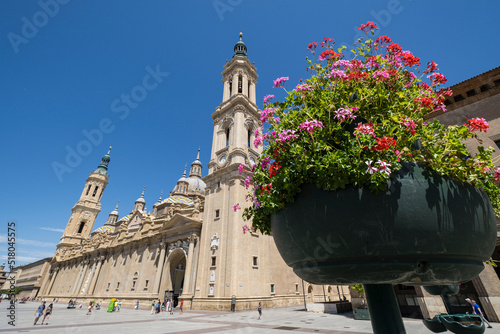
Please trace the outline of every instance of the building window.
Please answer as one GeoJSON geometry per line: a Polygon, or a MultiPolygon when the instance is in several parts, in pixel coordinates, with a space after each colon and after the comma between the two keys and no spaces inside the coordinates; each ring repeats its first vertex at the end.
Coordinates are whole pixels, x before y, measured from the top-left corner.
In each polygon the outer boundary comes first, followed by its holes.
{"type": "Polygon", "coordinates": [[[220,182],[217,182],[217,188],[220,188],[220,182]]]}
{"type": "Polygon", "coordinates": [[[498,141],[495,141],[496,146],[500,149],[500,140],[496,140],[498,141]]]}
{"type": "Polygon", "coordinates": [[[103,190],[101,190],[99,197],[99,201],[100,201],[103,193],[103,190]]]}
{"type": "Polygon", "coordinates": [[[230,98],[232,94],[232,81],[229,81],[229,92],[230,96],[229,94],[230,98]]]}
{"type": "Polygon", "coordinates": [[[219,218],[220,212],[218,208],[216,211],[215,209],[215,218],[219,218]]]}
{"type": "Polygon", "coordinates": [[[109,291],[110,285],[110,283],[107,283],[107,286],[106,291],[109,291]]]}
{"type": "Polygon", "coordinates": [[[135,290],[136,282],[135,278],[132,282],[132,289],[130,290],[135,290]]]}
{"type": "Polygon", "coordinates": [[[209,295],[214,295],[214,284],[209,284],[209,295]]]}
{"type": "Polygon", "coordinates": [[[297,282],[295,285],[295,292],[298,293],[299,293],[299,285],[297,282]]]}
{"type": "Polygon", "coordinates": [[[99,188],[100,187],[96,186],[93,192],[92,196],[95,197],[96,194],[99,188]]]}
{"type": "Polygon", "coordinates": [[[91,185],[89,185],[87,190],[86,195],[88,195],[91,188],[91,185]]]}
{"type": "Polygon", "coordinates": [[[149,280],[145,280],[145,285],[144,290],[148,290],[148,286],[149,280]]]}
{"type": "Polygon", "coordinates": [[[476,95],[476,91],[473,89],[470,90],[466,92],[467,96],[467,97],[471,97],[475,95],[476,95]]]}
{"type": "Polygon", "coordinates": [[[240,74],[238,82],[238,93],[242,93],[242,77],[240,74]]]}
{"type": "Polygon", "coordinates": [[[491,88],[489,84],[485,84],[485,85],[480,86],[480,92],[484,92],[490,89],[491,88]]]}
{"type": "Polygon", "coordinates": [[[226,146],[230,146],[229,145],[230,129],[228,127],[226,130],[226,146]]]}
{"type": "Polygon", "coordinates": [[[500,86],[500,79],[496,79],[498,80],[494,80],[495,87],[496,87],[500,86]]]}
{"type": "Polygon", "coordinates": [[[214,256],[212,257],[211,258],[211,266],[214,267],[216,266],[216,257],[214,256]]]}
{"type": "Polygon", "coordinates": [[[250,146],[251,138],[251,134],[252,136],[251,130],[248,130],[247,133],[247,147],[252,147],[250,146]]]}
{"type": "Polygon", "coordinates": [[[252,265],[255,267],[259,266],[258,265],[258,257],[254,256],[253,259],[252,265]]]}
{"type": "Polygon", "coordinates": [[[458,102],[465,99],[464,98],[463,96],[459,94],[459,95],[454,96],[454,101],[456,102],[458,102]]]}
{"type": "Polygon", "coordinates": [[[275,285],[273,284],[271,284],[271,294],[275,294],[275,285]]]}
{"type": "Polygon", "coordinates": [[[119,290],[120,282],[117,282],[116,291],[118,291],[119,290]]]}
{"type": "Polygon", "coordinates": [[[84,228],[85,222],[81,222],[77,233],[80,234],[81,234],[84,228]]]}

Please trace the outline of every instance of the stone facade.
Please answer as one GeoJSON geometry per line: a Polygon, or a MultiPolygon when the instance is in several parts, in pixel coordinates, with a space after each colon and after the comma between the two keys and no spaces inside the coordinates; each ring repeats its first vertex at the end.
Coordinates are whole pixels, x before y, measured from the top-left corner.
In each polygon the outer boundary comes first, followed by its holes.
{"type": "Polygon", "coordinates": [[[8,290],[10,289],[11,281],[11,277],[15,278],[14,286],[22,288],[22,291],[16,296],[21,298],[30,297],[34,298],[41,293],[43,288],[47,285],[47,281],[52,259],[50,257],[39,260],[35,262],[13,268],[9,274],[9,278],[3,285],[3,289],[8,290]]]}

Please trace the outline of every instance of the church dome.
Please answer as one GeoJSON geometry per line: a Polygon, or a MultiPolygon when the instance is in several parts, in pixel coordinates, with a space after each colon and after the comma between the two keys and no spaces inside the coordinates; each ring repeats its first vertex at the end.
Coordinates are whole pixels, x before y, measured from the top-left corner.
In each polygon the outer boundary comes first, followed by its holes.
{"type": "Polygon", "coordinates": [[[204,193],[205,191],[206,184],[205,183],[201,178],[197,177],[190,177],[187,179],[188,185],[188,190],[194,192],[199,192],[204,193]]]}
{"type": "Polygon", "coordinates": [[[246,56],[247,48],[245,44],[242,40],[242,32],[240,32],[240,36],[239,34],[240,39],[236,44],[234,48],[234,54],[238,56],[246,56]]]}

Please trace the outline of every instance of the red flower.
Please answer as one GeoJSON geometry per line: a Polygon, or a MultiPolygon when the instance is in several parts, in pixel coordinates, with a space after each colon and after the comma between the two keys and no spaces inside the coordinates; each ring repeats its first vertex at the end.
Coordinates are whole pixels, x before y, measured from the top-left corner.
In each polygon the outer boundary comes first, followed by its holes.
{"type": "Polygon", "coordinates": [[[484,118],[475,118],[471,119],[467,119],[468,122],[465,124],[469,127],[469,131],[472,132],[476,130],[478,130],[481,132],[487,132],[488,128],[489,130],[489,125],[485,120],[484,118]]]}
{"type": "Polygon", "coordinates": [[[313,42],[315,43],[310,43],[309,42],[308,47],[307,49],[311,51],[314,51],[318,44],[319,43],[313,42]]]}
{"type": "Polygon", "coordinates": [[[380,44],[382,46],[389,43],[392,43],[392,41],[388,36],[384,35],[385,36],[380,36],[376,38],[376,42],[380,44]]]}
{"type": "Polygon", "coordinates": [[[383,151],[387,150],[392,146],[398,146],[396,143],[396,142],[397,141],[390,137],[383,136],[382,138],[376,137],[376,140],[377,146],[376,146],[371,150],[379,151],[383,151]]]}
{"type": "Polygon", "coordinates": [[[361,24],[361,26],[357,29],[360,30],[361,30],[367,33],[368,32],[376,28],[376,24],[370,21],[369,21],[365,24],[361,24]]]}
{"type": "Polygon", "coordinates": [[[425,108],[429,108],[429,107],[433,106],[434,102],[432,98],[428,97],[420,97],[416,100],[421,103],[421,106],[425,108]]]}
{"type": "Polygon", "coordinates": [[[334,41],[334,39],[326,37],[325,39],[324,37],[322,44],[321,42],[320,47],[324,47],[326,45],[330,43],[328,42],[334,41]]]}
{"type": "Polygon", "coordinates": [[[386,45],[386,48],[388,52],[393,54],[397,54],[401,53],[402,49],[400,45],[396,43],[393,43],[386,45]]]}
{"type": "Polygon", "coordinates": [[[432,85],[441,84],[443,84],[447,82],[447,79],[443,74],[435,72],[428,76],[429,79],[430,77],[432,84],[432,85]]]}
{"type": "Polygon", "coordinates": [[[427,65],[427,67],[426,71],[423,72],[426,73],[432,73],[436,71],[437,69],[438,71],[437,65],[434,61],[430,61],[427,65]]]}
{"type": "Polygon", "coordinates": [[[415,57],[411,52],[407,51],[403,54],[402,58],[405,65],[410,67],[416,65],[420,65],[420,58],[415,57]]]}
{"type": "Polygon", "coordinates": [[[343,55],[334,51],[335,50],[329,49],[324,51],[323,51],[320,56],[319,59],[322,60],[330,58],[333,59],[339,59],[343,58],[343,55]]]}
{"type": "Polygon", "coordinates": [[[269,176],[271,177],[276,175],[278,171],[282,166],[280,164],[279,166],[277,162],[275,162],[268,168],[269,176]]]}

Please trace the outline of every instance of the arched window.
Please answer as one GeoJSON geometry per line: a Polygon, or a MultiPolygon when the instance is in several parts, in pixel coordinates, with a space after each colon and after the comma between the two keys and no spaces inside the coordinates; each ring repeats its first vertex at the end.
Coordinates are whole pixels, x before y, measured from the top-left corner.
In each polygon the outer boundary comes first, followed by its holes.
{"type": "Polygon", "coordinates": [[[96,194],[99,188],[100,187],[96,186],[93,192],[92,197],[95,197],[96,194]]]}
{"type": "Polygon", "coordinates": [[[252,133],[249,129],[247,132],[247,147],[252,147],[250,146],[251,140],[251,135],[252,133]]]}
{"type": "Polygon", "coordinates": [[[85,222],[81,222],[77,233],[80,234],[81,234],[84,228],[85,224],[85,222]]]}
{"type": "Polygon", "coordinates": [[[231,98],[232,92],[232,81],[233,80],[229,81],[229,95],[231,98]]]}
{"type": "Polygon", "coordinates": [[[247,92],[248,96],[246,97],[250,97],[250,88],[251,84],[249,80],[248,82],[247,92]]]}
{"type": "Polygon", "coordinates": [[[88,195],[91,188],[91,185],[89,185],[87,190],[86,195],[88,195]]]}
{"type": "Polygon", "coordinates": [[[226,146],[229,146],[229,141],[230,131],[229,126],[226,130],[226,146]]]}
{"type": "Polygon", "coordinates": [[[242,77],[241,74],[238,78],[238,93],[242,93],[242,77]]]}

